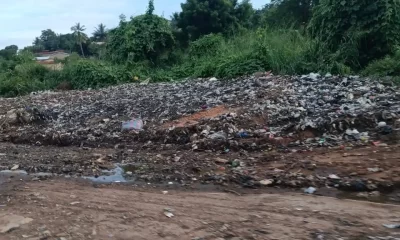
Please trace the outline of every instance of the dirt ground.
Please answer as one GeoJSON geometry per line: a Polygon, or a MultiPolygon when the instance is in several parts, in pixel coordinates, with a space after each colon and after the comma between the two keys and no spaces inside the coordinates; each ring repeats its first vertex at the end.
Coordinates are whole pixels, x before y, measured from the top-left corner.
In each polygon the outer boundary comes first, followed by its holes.
{"type": "Polygon", "coordinates": [[[242,196],[226,193],[175,191],[163,192],[157,189],[152,190],[137,188],[130,186],[107,186],[95,187],[91,184],[69,180],[50,180],[42,182],[27,182],[16,180],[1,185],[0,230],[11,222],[18,224],[6,232],[0,235],[0,239],[130,239],[216,239],[368,239],[381,239],[376,237],[387,237],[383,239],[393,239],[400,238],[400,231],[387,229],[381,225],[399,221],[400,206],[396,205],[336,199],[325,197],[286,193],[274,194],[247,194],[242,196]],[[165,215],[170,213],[174,214],[169,217],[165,215]]]}
{"type": "Polygon", "coordinates": [[[235,152],[225,153],[166,150],[154,151],[150,149],[136,150],[113,148],[114,149],[17,145],[6,143],[0,143],[0,176],[0,239],[54,239],[61,240],[84,239],[192,239],[200,240],[281,239],[378,239],[400,239],[399,229],[388,229],[382,224],[400,224],[400,196],[399,192],[400,170],[400,149],[398,145],[365,146],[360,148],[315,149],[307,152],[284,152],[272,151],[248,153],[235,152]],[[93,176],[104,170],[115,168],[115,164],[132,164],[123,175],[124,183],[105,183],[83,179],[82,176],[93,176]],[[357,187],[362,179],[368,189],[340,189],[339,184],[355,181],[357,187]],[[312,186],[319,188],[314,195],[304,195],[303,189],[312,186]],[[263,179],[272,179],[273,184],[266,186],[255,183],[263,179]],[[238,167],[230,166],[237,159],[242,163],[238,167]],[[128,169],[135,178],[126,176],[128,169]],[[337,175],[340,179],[331,179],[330,175],[337,175]],[[26,171],[23,175],[17,171],[26,171]]]}

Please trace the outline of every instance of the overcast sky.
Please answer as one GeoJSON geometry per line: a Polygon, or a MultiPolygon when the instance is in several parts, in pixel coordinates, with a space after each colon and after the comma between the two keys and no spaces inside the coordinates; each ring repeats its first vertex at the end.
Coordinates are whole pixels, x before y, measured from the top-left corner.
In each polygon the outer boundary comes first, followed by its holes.
{"type": "MultiPolygon", "coordinates": [[[[104,24],[109,28],[117,26],[120,14],[125,14],[127,17],[144,13],[147,7],[148,0],[49,0],[0,0],[0,49],[13,44],[17,45],[21,48],[32,44],[33,39],[41,34],[41,30],[47,29],[51,29],[57,33],[65,33],[70,32],[71,26],[78,22],[86,26],[88,34],[91,34],[96,26],[100,23],[104,24]]],[[[169,18],[173,12],[180,11],[180,4],[184,0],[155,0],[156,13],[169,18]]],[[[253,6],[259,8],[269,2],[269,0],[252,0],[253,6]]]]}

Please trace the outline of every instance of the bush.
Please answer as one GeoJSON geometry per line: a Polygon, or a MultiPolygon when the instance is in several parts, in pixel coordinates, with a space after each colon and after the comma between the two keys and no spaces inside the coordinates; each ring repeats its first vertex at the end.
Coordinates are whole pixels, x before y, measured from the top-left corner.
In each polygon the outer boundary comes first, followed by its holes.
{"type": "Polygon", "coordinates": [[[31,92],[44,90],[52,88],[55,84],[53,78],[48,78],[49,74],[54,72],[49,70],[43,66],[36,63],[31,60],[27,62],[16,65],[14,69],[11,69],[5,72],[0,73],[0,95],[8,97],[12,97],[27,94],[31,92]]]}
{"type": "Polygon", "coordinates": [[[47,68],[42,65],[38,64],[34,62],[28,62],[30,63],[26,63],[20,64],[15,66],[14,73],[15,74],[24,78],[28,79],[32,79],[43,80],[44,76],[50,71],[47,68]]]}
{"type": "Polygon", "coordinates": [[[222,44],[224,40],[222,36],[218,34],[208,34],[210,35],[206,35],[199,39],[190,43],[189,51],[189,55],[192,57],[196,57],[207,56],[215,54],[219,51],[222,44]]]}
{"type": "Polygon", "coordinates": [[[221,78],[232,78],[238,76],[246,75],[265,70],[262,61],[256,58],[251,55],[234,55],[225,59],[219,64],[215,73],[216,77],[221,78]]]}
{"type": "Polygon", "coordinates": [[[384,77],[387,76],[400,76],[400,50],[397,50],[395,54],[392,56],[387,56],[381,60],[377,60],[368,65],[364,71],[363,70],[363,75],[372,76],[380,76],[384,77]]]}
{"type": "Polygon", "coordinates": [[[107,64],[103,62],[91,60],[80,60],[66,65],[63,70],[63,78],[71,84],[74,89],[97,88],[108,86],[129,81],[131,77],[129,73],[125,68],[111,65],[107,64]]]}

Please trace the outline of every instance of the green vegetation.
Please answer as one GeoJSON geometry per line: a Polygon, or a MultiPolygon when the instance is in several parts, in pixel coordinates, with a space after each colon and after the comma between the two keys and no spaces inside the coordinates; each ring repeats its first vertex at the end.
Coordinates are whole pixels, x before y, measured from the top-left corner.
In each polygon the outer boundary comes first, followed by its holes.
{"type": "Polygon", "coordinates": [[[32,45],[18,52],[18,46],[12,45],[0,51],[0,95],[7,96],[19,95],[39,90],[54,89],[58,84],[68,82],[74,89],[96,88],[150,78],[153,82],[178,80],[190,77],[206,77],[231,78],[260,71],[271,71],[276,74],[302,74],[312,72],[339,74],[362,74],[370,76],[383,77],[387,76],[400,77],[400,51],[398,50],[400,38],[400,0],[377,0],[372,2],[367,0],[274,0],[260,9],[253,9],[251,1],[225,0],[208,1],[204,0],[187,0],[183,3],[181,12],[173,14],[170,20],[155,14],[154,2],[150,0],[147,11],[142,15],[128,18],[121,14],[119,25],[113,29],[108,29],[102,24],[98,24],[91,37],[85,34],[85,26],[78,23],[71,27],[71,33],[57,34],[50,29],[43,30],[40,37],[35,38],[32,45]],[[73,54],[65,60],[61,61],[64,66],[60,71],[49,70],[33,61],[33,54],[44,50],[53,51],[60,49],[73,54]]]}

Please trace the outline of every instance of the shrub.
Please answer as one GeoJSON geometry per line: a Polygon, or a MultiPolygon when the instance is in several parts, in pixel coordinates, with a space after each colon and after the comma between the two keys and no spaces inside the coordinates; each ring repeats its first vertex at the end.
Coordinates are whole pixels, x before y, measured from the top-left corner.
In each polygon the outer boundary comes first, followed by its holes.
{"type": "Polygon", "coordinates": [[[251,55],[234,55],[222,60],[222,62],[218,66],[215,75],[220,78],[230,78],[245,75],[252,74],[259,71],[264,71],[263,64],[260,60],[251,55]]]}
{"type": "Polygon", "coordinates": [[[206,35],[199,39],[190,43],[189,51],[189,55],[192,57],[198,57],[211,55],[215,54],[219,51],[222,44],[224,40],[222,36],[218,34],[208,34],[210,35],[206,35]]]}
{"type": "Polygon", "coordinates": [[[6,74],[1,74],[0,77],[0,95],[7,97],[13,97],[27,94],[31,92],[43,90],[47,89],[45,82],[35,79],[28,79],[18,76],[14,76],[6,74]]]}
{"type": "Polygon", "coordinates": [[[122,67],[115,66],[107,64],[103,62],[91,60],[81,60],[65,65],[63,72],[63,79],[71,83],[72,87],[76,89],[93,88],[98,88],[116,84],[129,81],[130,79],[130,75],[126,69],[122,67]]]}
{"type": "Polygon", "coordinates": [[[385,58],[378,60],[374,61],[366,67],[366,68],[363,72],[364,75],[371,76],[400,76],[400,50],[397,50],[395,54],[392,56],[386,56],[385,58]]]}

